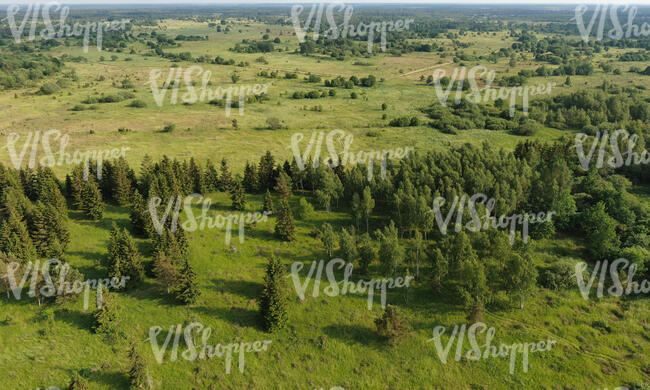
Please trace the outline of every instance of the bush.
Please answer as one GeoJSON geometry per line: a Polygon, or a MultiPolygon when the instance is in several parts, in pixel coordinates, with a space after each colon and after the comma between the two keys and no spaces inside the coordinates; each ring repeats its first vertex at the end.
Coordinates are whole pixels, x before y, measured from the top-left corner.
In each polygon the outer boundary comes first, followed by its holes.
{"type": "Polygon", "coordinates": [[[136,100],[138,99],[134,100],[127,106],[130,107],[138,108],[142,108],[146,107],[146,103],[140,100],[136,100]]]}
{"type": "Polygon", "coordinates": [[[519,125],[514,131],[515,135],[527,136],[531,136],[537,133],[539,129],[539,124],[535,121],[531,119],[527,119],[522,122],[519,125]]]}
{"type": "Polygon", "coordinates": [[[176,125],[172,123],[169,123],[165,125],[165,127],[160,131],[165,133],[169,132],[173,132],[176,128],[176,125]]]}
{"type": "Polygon", "coordinates": [[[573,266],[566,262],[559,261],[554,263],[549,267],[544,269],[540,272],[538,281],[542,287],[553,290],[560,290],[570,288],[575,285],[575,271],[573,266]]]}
{"type": "Polygon", "coordinates": [[[406,321],[394,306],[388,305],[385,310],[384,314],[380,317],[375,319],[375,325],[377,326],[377,330],[380,335],[385,338],[392,344],[396,343],[408,333],[408,325],[406,321]]]}
{"type": "Polygon", "coordinates": [[[310,218],[314,211],[313,206],[303,197],[301,197],[299,201],[298,208],[296,214],[298,218],[304,220],[310,218]]]}
{"type": "Polygon", "coordinates": [[[269,129],[272,130],[282,129],[283,127],[281,124],[280,120],[278,118],[272,117],[274,118],[268,118],[267,121],[266,120],[269,129]]]}
{"type": "Polygon", "coordinates": [[[60,91],[60,89],[59,85],[53,82],[47,82],[42,85],[39,91],[40,94],[46,95],[50,95],[60,91]]]}

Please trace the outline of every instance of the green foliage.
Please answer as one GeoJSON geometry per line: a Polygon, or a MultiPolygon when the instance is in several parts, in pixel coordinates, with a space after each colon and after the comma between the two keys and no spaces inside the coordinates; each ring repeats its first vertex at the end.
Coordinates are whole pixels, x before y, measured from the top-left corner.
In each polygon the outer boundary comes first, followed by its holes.
{"type": "Polygon", "coordinates": [[[137,283],[143,280],[144,272],[140,255],[133,239],[126,229],[120,229],[114,223],[109,241],[107,265],[109,270],[109,276],[120,278],[124,276],[129,276],[129,284],[133,283],[137,283]]]}
{"type": "Polygon", "coordinates": [[[275,230],[275,234],[281,239],[285,241],[293,241],[295,238],[296,230],[294,218],[288,203],[288,199],[281,199],[279,205],[277,215],[275,230]]]}
{"type": "Polygon", "coordinates": [[[310,219],[313,215],[314,211],[314,209],[310,202],[308,201],[303,197],[302,196],[299,200],[298,205],[297,212],[296,214],[298,218],[302,220],[306,220],[310,219]]]}
{"type": "Polygon", "coordinates": [[[269,259],[264,280],[264,287],[260,299],[260,311],[265,329],[270,332],[276,331],[285,327],[288,321],[287,308],[287,303],[285,279],[285,268],[277,257],[273,256],[269,259]]]}
{"type": "Polygon", "coordinates": [[[101,220],[104,212],[104,205],[102,202],[102,195],[96,183],[92,180],[86,180],[83,185],[81,193],[81,208],[86,216],[94,220],[101,220]]]}
{"type": "Polygon", "coordinates": [[[396,344],[406,336],[410,329],[407,321],[395,306],[388,305],[381,317],[376,318],[374,322],[377,328],[378,334],[382,337],[386,339],[392,344],[396,344]]]}
{"type": "Polygon", "coordinates": [[[198,287],[198,284],[196,278],[196,274],[193,270],[188,261],[186,260],[181,270],[180,270],[174,291],[177,299],[184,304],[192,304],[196,302],[201,293],[198,287]]]}

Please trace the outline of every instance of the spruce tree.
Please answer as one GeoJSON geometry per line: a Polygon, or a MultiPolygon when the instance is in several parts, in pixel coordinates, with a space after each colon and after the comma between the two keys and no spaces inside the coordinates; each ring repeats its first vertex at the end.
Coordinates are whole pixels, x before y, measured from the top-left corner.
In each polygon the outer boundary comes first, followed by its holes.
{"type": "Polygon", "coordinates": [[[176,288],[175,289],[176,298],[184,304],[191,304],[196,302],[201,293],[197,286],[196,274],[187,260],[185,260],[183,267],[180,271],[176,288]]]}
{"type": "Polygon", "coordinates": [[[262,190],[272,189],[274,185],[275,181],[275,160],[270,151],[267,151],[265,155],[261,157],[259,164],[258,170],[259,184],[259,189],[262,190]]]}
{"type": "Polygon", "coordinates": [[[288,319],[287,310],[287,304],[285,280],[285,270],[279,259],[272,255],[267,266],[264,281],[264,287],[260,299],[260,312],[263,320],[264,328],[268,331],[272,332],[282,328],[286,325],[288,319]]]}
{"type": "Polygon", "coordinates": [[[204,194],[205,192],[205,183],[204,179],[203,174],[200,168],[197,164],[193,157],[190,158],[188,175],[190,182],[191,190],[193,193],[204,194]]]}
{"type": "Polygon", "coordinates": [[[131,171],[125,159],[122,156],[114,165],[110,177],[112,198],[118,205],[123,206],[129,204],[131,201],[131,197],[133,193],[133,184],[131,177],[131,171]]]}
{"type": "Polygon", "coordinates": [[[218,172],[213,163],[209,160],[207,160],[206,165],[204,176],[204,184],[206,193],[214,192],[218,191],[219,187],[219,176],[218,172]]]}
{"type": "Polygon", "coordinates": [[[281,199],[279,205],[276,222],[275,231],[276,235],[280,238],[285,241],[293,241],[295,238],[295,222],[287,199],[281,199]]]}
{"type": "Polygon", "coordinates": [[[227,161],[224,157],[221,162],[220,174],[219,179],[219,190],[223,192],[231,191],[230,190],[232,178],[229,167],[228,166],[227,161]]]}
{"type": "Polygon", "coordinates": [[[102,196],[96,183],[92,179],[84,182],[82,191],[81,202],[81,208],[86,216],[90,217],[94,220],[101,220],[102,216],[103,216],[104,206],[102,202],[102,196]]]}
{"type": "Polygon", "coordinates": [[[127,231],[119,228],[114,223],[109,242],[108,255],[108,260],[109,276],[119,278],[123,276],[129,276],[129,283],[136,283],[140,281],[144,278],[144,272],[139,253],[133,239],[127,231]]]}
{"type": "Polygon", "coordinates": [[[116,305],[113,299],[112,293],[109,293],[105,287],[102,287],[102,299],[101,304],[93,314],[94,322],[93,329],[95,333],[107,336],[114,336],[117,331],[119,313],[116,305]]]}
{"type": "Polygon", "coordinates": [[[136,190],[133,195],[133,201],[130,213],[130,220],[134,231],[142,236],[151,237],[155,232],[148,205],[138,191],[136,190]]]}
{"type": "Polygon", "coordinates": [[[233,210],[237,210],[241,211],[245,210],[246,202],[243,187],[240,180],[236,178],[236,179],[232,180],[229,188],[232,205],[233,210]]]}
{"type": "Polygon", "coordinates": [[[274,210],[274,207],[270,192],[267,188],[267,190],[265,194],[263,205],[263,211],[273,214],[274,210]]]}
{"type": "Polygon", "coordinates": [[[292,194],[292,183],[291,179],[284,170],[280,170],[279,176],[276,181],[275,191],[283,198],[288,199],[292,194]]]}
{"type": "Polygon", "coordinates": [[[21,216],[10,209],[8,218],[2,224],[0,228],[0,251],[11,257],[18,259],[21,263],[35,260],[37,252],[31,239],[26,225],[21,216]]]}
{"type": "Polygon", "coordinates": [[[254,164],[250,164],[247,160],[244,172],[243,184],[245,189],[248,193],[254,193],[258,191],[259,185],[259,179],[257,171],[257,166],[254,164]]]}
{"type": "Polygon", "coordinates": [[[156,254],[154,262],[154,266],[153,270],[155,274],[158,279],[165,287],[168,293],[176,286],[180,278],[180,274],[178,269],[173,260],[166,254],[161,252],[156,254]]]}
{"type": "Polygon", "coordinates": [[[129,352],[129,362],[130,366],[128,374],[131,389],[150,389],[152,386],[152,380],[149,374],[149,370],[144,359],[138,351],[136,341],[131,340],[129,352]]]}

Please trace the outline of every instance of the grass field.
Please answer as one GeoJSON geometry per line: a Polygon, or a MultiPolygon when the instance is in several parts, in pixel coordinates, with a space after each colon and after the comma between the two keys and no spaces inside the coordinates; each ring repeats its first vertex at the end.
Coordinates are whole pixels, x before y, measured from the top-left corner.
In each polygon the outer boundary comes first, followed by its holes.
{"type": "MultiPolygon", "coordinates": [[[[338,229],[351,223],[347,204],[332,212],[317,211],[309,221],[297,220],[297,240],[283,244],[273,237],[275,216],[249,229],[241,245],[234,235],[232,245],[226,245],[224,229],[204,230],[188,233],[191,259],[202,293],[196,305],[181,306],[149,275],[141,286],[113,296],[121,309],[118,340],[105,340],[92,332],[92,309],[84,311],[80,300],[59,305],[38,306],[36,300],[0,296],[0,389],[66,388],[72,375],[80,370],[89,378],[91,389],[128,389],[127,340],[134,336],[145,353],[156,389],[327,389],[338,386],[348,389],[610,389],[629,382],[650,382],[650,307],[646,298],[582,298],[577,289],[560,292],[539,289],[524,309],[491,309],[483,315],[486,325],[496,327],[495,343],[535,342],[550,339],[558,340],[550,351],[529,355],[529,371],[523,374],[520,359],[512,375],[506,358],[441,362],[431,339],[433,329],[440,324],[450,328],[466,321],[466,311],[453,296],[433,297],[426,278],[407,289],[389,290],[388,302],[401,308],[412,328],[403,343],[388,346],[376,333],[374,321],[382,312],[376,301],[371,311],[366,308],[366,296],[360,294],[331,297],[322,294],[300,301],[290,281],[289,327],[278,333],[266,334],[259,320],[258,302],[269,254],[277,253],[288,268],[293,261],[312,262],[327,256],[310,232],[328,221],[338,229]],[[238,372],[234,358],[231,373],[227,374],[223,357],[196,361],[155,362],[147,340],[150,327],[188,323],[197,321],[213,329],[213,343],[272,339],[269,351],[246,354],[245,372],[238,372]]],[[[524,138],[505,131],[465,130],[451,136],[429,126],[421,109],[438,100],[435,90],[419,79],[440,67],[450,73],[456,65],[470,68],[483,62],[454,63],[436,53],[413,53],[397,57],[382,53],[362,59],[367,65],[354,65],[357,57],[339,61],[330,58],[295,54],[298,44],[291,27],[239,20],[227,35],[196,21],[165,19],[156,27],[138,27],[142,31],[156,30],[171,36],[179,34],[209,36],[207,41],[183,42],[181,47],[168,50],[250,62],[246,67],[198,64],[212,73],[212,88],[231,86],[233,71],[240,75],[239,85],[270,83],[267,102],[246,104],[243,116],[234,108],[228,118],[224,109],[204,102],[157,106],[148,83],[151,69],[161,69],[164,80],[172,65],[187,68],[197,63],[172,61],[145,54],[152,51],[142,43],[133,44],[134,54],[90,51],[86,54],[78,47],[60,46],[51,51],[56,55],[84,56],[86,62],[67,62],[79,79],[53,95],[39,95],[36,88],[0,92],[0,163],[13,165],[6,144],[10,133],[19,133],[18,149],[31,131],[55,129],[69,135],[68,151],[100,150],[127,147],[126,159],[137,171],[144,156],[219,161],[225,157],[235,173],[241,173],[246,161],[256,162],[269,149],[277,159],[292,159],[291,136],[300,131],[308,141],[312,132],[342,129],[354,136],[352,151],[413,147],[418,151],[444,150],[467,143],[486,143],[511,151],[524,138]],[[350,90],[338,88],[336,97],[297,100],[290,98],[294,91],[328,90],[321,84],[309,84],[302,79],[310,72],[326,78],[375,75],[380,82],[373,88],[354,87],[360,98],[351,99],[350,90]],[[126,107],[133,100],[95,105],[97,109],[71,110],[88,97],[124,91],[116,86],[127,76],[136,86],[130,89],[147,107],[126,107]],[[244,39],[260,39],[268,28],[272,37],[280,36],[282,52],[245,54],[228,50],[244,39]],[[404,128],[388,127],[389,120],[404,115],[421,117],[423,125],[404,128]],[[298,79],[269,79],[256,75],[262,70],[299,73],[298,79]],[[266,120],[277,117],[286,129],[268,130],[266,120]],[[176,125],[174,132],[161,132],[168,122],[176,125]],[[322,105],[322,112],[308,110],[315,105],[322,105]],[[268,63],[255,62],[262,55],[268,63]]],[[[112,223],[131,229],[128,208],[108,206],[100,223],[86,220],[79,211],[70,211],[71,242],[63,258],[90,279],[103,277],[107,271],[104,265],[112,223]]],[[[650,88],[650,78],[627,72],[630,64],[613,60],[624,48],[597,55],[596,62],[612,61],[620,76],[598,70],[591,76],[571,76],[572,86],[564,86],[565,76],[530,78],[528,84],[557,83],[551,94],[564,94],[580,88],[594,89],[606,79],[617,85],[650,88]]],[[[574,262],[581,261],[583,246],[579,239],[565,238],[534,241],[532,249],[541,260],[555,255],[574,262]]],[[[457,39],[473,45],[464,51],[478,55],[487,55],[514,42],[506,33],[470,33],[457,39]]],[[[511,69],[506,56],[488,69],[511,74],[540,66],[531,56],[511,69]]],[[[573,136],[573,132],[543,127],[533,138],[550,141],[573,136]]],[[[211,194],[213,211],[227,212],[232,204],[226,193],[211,194]]],[[[151,240],[135,239],[150,269],[151,240]]],[[[262,195],[247,195],[247,211],[262,209],[262,195]]],[[[650,201],[650,189],[637,185],[632,192],[646,202],[650,201]]],[[[72,170],[70,164],[53,167],[60,179],[72,170]]],[[[437,38],[429,40],[451,48],[451,39],[437,38]]],[[[370,228],[378,228],[380,216],[375,216],[370,228]]],[[[380,277],[379,269],[371,268],[371,277],[380,277]]]]}

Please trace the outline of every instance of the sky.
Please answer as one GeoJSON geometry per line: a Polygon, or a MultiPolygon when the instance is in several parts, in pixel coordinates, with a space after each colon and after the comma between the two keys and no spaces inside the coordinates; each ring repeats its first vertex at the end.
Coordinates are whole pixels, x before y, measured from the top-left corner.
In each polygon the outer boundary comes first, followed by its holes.
{"type": "MultiPolygon", "coordinates": [[[[564,4],[568,5],[583,4],[615,3],[620,4],[650,5],[650,0],[408,0],[404,1],[396,0],[352,0],[344,3],[353,4],[358,4],[387,3],[396,4],[400,3],[419,4],[449,4],[453,5],[464,4],[517,4],[521,5],[528,4],[564,4]]],[[[105,4],[126,4],[130,5],[143,4],[228,4],[240,4],[279,3],[323,3],[340,2],[342,1],[320,0],[221,0],[107,0],[60,0],[59,3],[66,4],[86,4],[90,5],[105,4]]],[[[31,3],[47,3],[53,0],[0,0],[0,5],[12,4],[27,5],[31,3]]]]}

